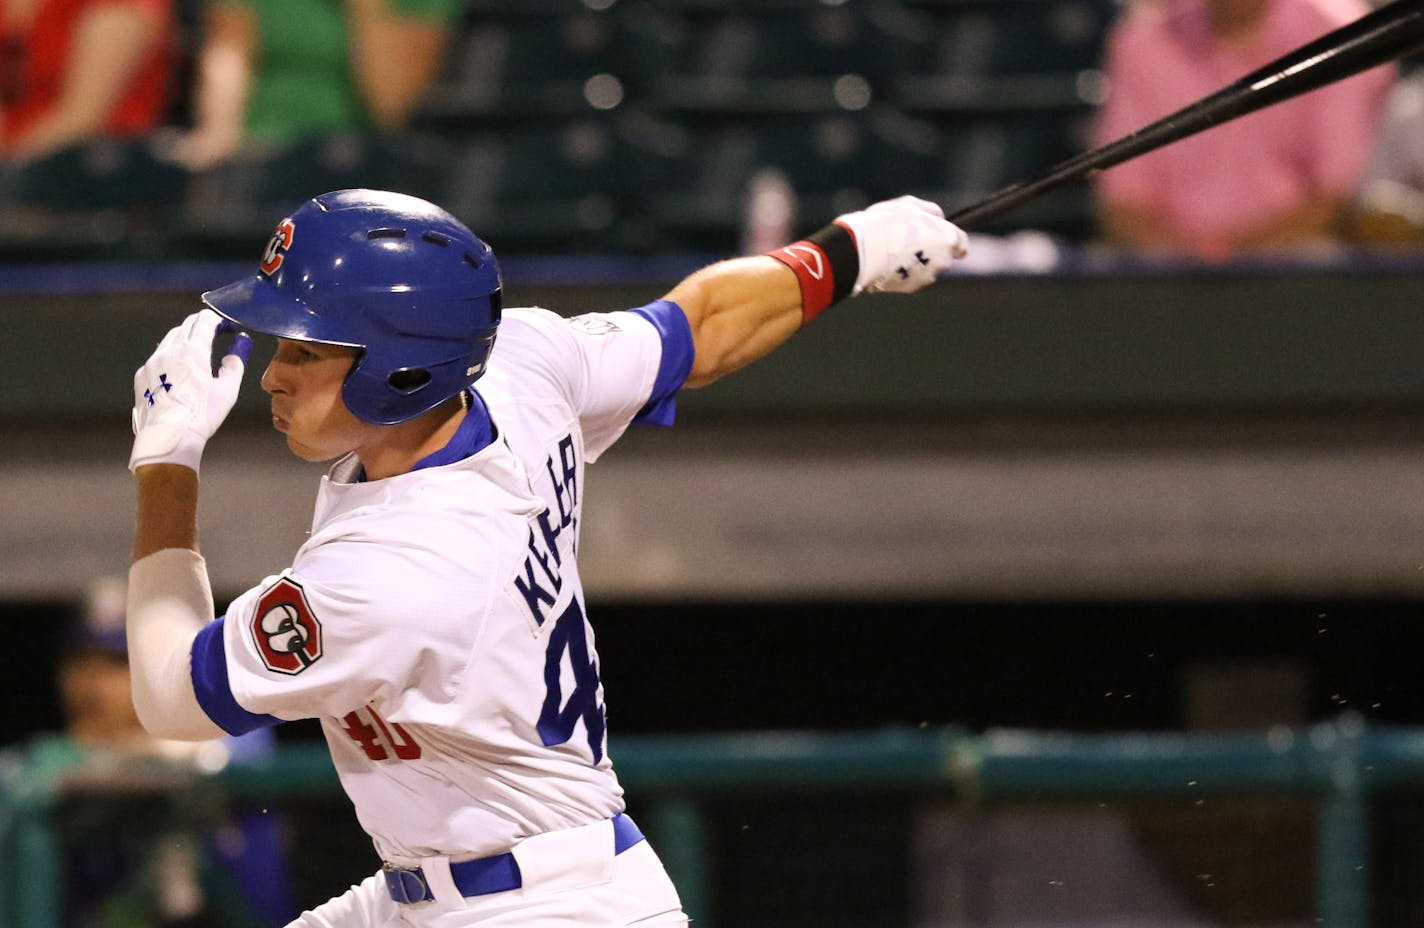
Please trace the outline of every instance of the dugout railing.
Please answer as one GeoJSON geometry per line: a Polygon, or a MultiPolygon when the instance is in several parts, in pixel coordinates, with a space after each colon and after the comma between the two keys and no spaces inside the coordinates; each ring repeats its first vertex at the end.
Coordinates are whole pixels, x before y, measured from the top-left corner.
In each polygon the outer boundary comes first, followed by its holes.
{"type": "MultiPolygon", "coordinates": [[[[853,796],[867,792],[937,795],[969,808],[1009,801],[1121,800],[1189,796],[1292,796],[1315,804],[1314,923],[1335,928],[1367,928],[1371,923],[1371,871],[1370,801],[1380,790],[1424,785],[1424,729],[1367,726],[1359,716],[1347,715],[1311,726],[1244,734],[1128,733],[1080,734],[1010,730],[972,734],[953,728],[917,728],[845,733],[777,732],[675,736],[623,736],[611,742],[621,778],[645,828],[654,839],[699,928],[717,924],[704,848],[708,824],[702,806],[710,799],[736,794],[853,796]]],[[[59,792],[31,782],[21,789],[10,776],[0,800],[0,925],[53,928],[61,926],[66,892],[56,816],[59,792]]],[[[191,768],[118,777],[108,786],[115,802],[165,793],[169,812],[233,800],[258,798],[271,802],[335,794],[340,788],[322,744],[284,745],[268,758],[207,773],[191,768]]]]}

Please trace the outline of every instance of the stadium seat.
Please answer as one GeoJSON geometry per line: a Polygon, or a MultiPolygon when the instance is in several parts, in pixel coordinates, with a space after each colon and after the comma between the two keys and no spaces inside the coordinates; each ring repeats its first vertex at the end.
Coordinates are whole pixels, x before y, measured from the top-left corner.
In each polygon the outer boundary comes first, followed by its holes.
{"type": "Polygon", "coordinates": [[[70,148],[24,166],[10,175],[10,199],[60,210],[100,209],[146,205],[155,207],[177,203],[182,199],[184,172],[178,166],[157,158],[148,140],[104,140],[70,148]]]}
{"type": "Polygon", "coordinates": [[[905,54],[903,69],[886,80],[882,93],[890,103],[913,111],[953,113],[1019,112],[1082,109],[1093,105],[1091,75],[1100,63],[1103,36],[1116,8],[1109,0],[999,0],[989,3],[966,0],[910,0],[904,13],[920,18],[925,38],[905,54]]]}
{"type": "Polygon", "coordinates": [[[1077,70],[1097,66],[1101,55],[1103,37],[1119,6],[1112,0],[905,0],[906,12],[923,17],[928,42],[913,62],[917,70],[945,73],[1019,74],[1077,70]]]}
{"type": "Polygon", "coordinates": [[[652,103],[668,110],[692,114],[795,114],[864,107],[872,99],[874,82],[897,66],[899,38],[874,14],[880,4],[853,5],[802,4],[793,8],[751,9],[736,5],[725,7],[713,5],[682,11],[684,46],[674,55],[671,68],[649,90],[652,103]]]}
{"type": "Polygon", "coordinates": [[[187,185],[187,198],[182,209],[183,236],[178,244],[203,256],[233,257],[250,255],[264,243],[276,221],[308,198],[324,191],[354,187],[387,187],[389,162],[379,156],[380,141],[359,134],[306,139],[274,150],[250,150],[209,171],[192,176],[187,185]]]}
{"type": "Polygon", "coordinates": [[[131,256],[161,252],[169,213],[178,207],[184,195],[186,172],[157,156],[148,140],[113,139],[69,148],[28,164],[7,166],[0,174],[0,256],[28,258],[37,255],[71,259],[131,256]]]}
{"type": "MultiPolygon", "coordinates": [[[[1037,116],[1024,116],[1016,119],[992,118],[966,122],[960,127],[946,129],[946,157],[935,197],[950,214],[1012,184],[1033,180],[1061,161],[1081,151],[1082,117],[1047,119],[1037,116]]],[[[1035,228],[1069,237],[1089,235],[1092,229],[1091,202],[1088,187],[1079,183],[1015,209],[1012,215],[986,224],[980,231],[1001,231],[1035,228]]]]}
{"type": "Polygon", "coordinates": [[[628,118],[575,118],[543,126],[516,129],[463,140],[450,149],[448,169],[435,179],[428,196],[443,204],[498,248],[539,251],[610,252],[645,249],[652,246],[639,219],[638,200],[658,184],[656,154],[643,147],[636,127],[628,118]]]}
{"type": "Polygon", "coordinates": [[[627,90],[646,69],[660,67],[659,52],[667,45],[652,20],[586,8],[554,12],[537,5],[505,9],[470,22],[452,48],[441,81],[422,104],[417,117],[418,127],[460,132],[478,126],[556,118],[617,107],[627,90]]]}

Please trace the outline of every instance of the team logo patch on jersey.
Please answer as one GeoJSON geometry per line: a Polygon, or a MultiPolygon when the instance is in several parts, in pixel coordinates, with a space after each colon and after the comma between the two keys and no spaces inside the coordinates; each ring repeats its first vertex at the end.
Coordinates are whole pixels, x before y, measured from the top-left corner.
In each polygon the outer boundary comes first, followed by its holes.
{"type": "Polygon", "coordinates": [[[306,669],[322,656],[321,627],[310,606],[300,585],[289,578],[283,577],[260,596],[251,625],[254,641],[265,666],[272,671],[294,675],[306,669]]]}
{"type": "Polygon", "coordinates": [[[275,273],[283,264],[286,252],[290,249],[294,237],[295,227],[292,219],[284,219],[276,228],[264,251],[260,265],[261,272],[269,276],[275,273]]]}
{"type": "Polygon", "coordinates": [[[617,324],[602,314],[586,314],[573,317],[569,319],[569,324],[573,327],[591,335],[603,335],[621,331],[617,324]]]}

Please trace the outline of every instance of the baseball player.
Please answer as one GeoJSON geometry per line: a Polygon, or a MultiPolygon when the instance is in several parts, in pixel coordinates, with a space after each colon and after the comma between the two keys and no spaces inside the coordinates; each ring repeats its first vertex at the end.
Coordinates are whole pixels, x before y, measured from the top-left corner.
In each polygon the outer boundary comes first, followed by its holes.
{"type": "Polygon", "coordinates": [[[830,304],[865,290],[913,291],[934,281],[966,248],[966,237],[934,204],[904,196],[846,215],[801,243],[704,267],[647,307],[567,319],[540,308],[503,308],[500,272],[491,249],[446,211],[398,193],[349,189],[315,197],[279,223],[253,276],[203,294],[203,308],[169,332],[135,376],[131,469],[139,485],[137,523],[129,588],[128,629],[136,710],[145,726],[162,738],[204,739],[303,718],[319,718],[341,781],[383,864],[378,872],[290,924],[297,926],[685,926],[681,903],[656,854],[627,813],[607,748],[604,691],[576,559],[587,466],[635,421],[671,424],[677,390],[706,384],[769,353],[830,304]],[[336,461],[319,487],[311,535],[286,569],[255,584],[216,618],[195,523],[201,453],[235,402],[251,342],[247,332],[276,336],[276,352],[261,377],[275,426],[299,458],[336,461]],[[238,333],[214,370],[213,341],[222,328],[238,333]]]}

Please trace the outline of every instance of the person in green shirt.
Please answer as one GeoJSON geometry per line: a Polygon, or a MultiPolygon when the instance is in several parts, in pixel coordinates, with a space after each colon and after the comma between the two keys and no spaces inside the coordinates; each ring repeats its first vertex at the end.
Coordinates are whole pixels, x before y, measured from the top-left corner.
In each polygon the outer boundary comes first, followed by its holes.
{"type": "Polygon", "coordinates": [[[203,41],[196,60],[192,130],[178,147],[178,159],[192,170],[202,170],[226,161],[244,147],[274,148],[317,137],[348,133],[390,133],[406,127],[413,110],[438,75],[447,43],[464,8],[463,0],[210,0],[204,12],[203,41]]]}

